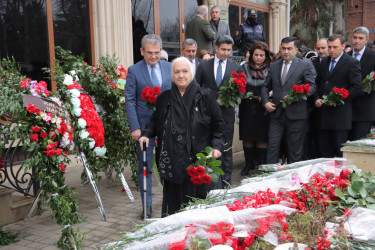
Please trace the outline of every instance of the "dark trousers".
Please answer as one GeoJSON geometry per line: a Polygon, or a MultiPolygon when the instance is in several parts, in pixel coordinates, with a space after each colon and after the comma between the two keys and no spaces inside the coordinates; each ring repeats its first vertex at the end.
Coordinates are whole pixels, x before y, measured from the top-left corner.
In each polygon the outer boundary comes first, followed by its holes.
{"type": "Polygon", "coordinates": [[[329,158],[332,157],[342,157],[342,153],[340,150],[342,146],[342,144],[346,142],[348,139],[348,132],[347,130],[343,131],[331,130],[320,130],[319,133],[319,149],[321,157],[329,158]]]}
{"type": "Polygon", "coordinates": [[[298,120],[291,120],[287,118],[285,113],[283,110],[280,117],[276,119],[270,119],[269,136],[269,144],[267,154],[267,164],[279,163],[279,158],[280,146],[282,139],[283,135],[286,133],[287,142],[288,150],[287,149],[288,154],[287,158],[289,163],[297,162],[302,160],[303,152],[303,147],[305,132],[306,119],[298,120]]]}
{"type": "MultiPolygon", "coordinates": [[[[153,151],[155,140],[155,138],[150,138],[149,142],[149,146],[147,149],[146,155],[147,161],[147,165],[146,192],[147,206],[151,206],[152,204],[152,173],[153,155],[153,151]]],[[[139,165],[138,174],[138,180],[139,184],[142,203],[143,205],[144,199],[144,192],[143,184],[144,186],[143,173],[143,151],[141,151],[139,144],[139,142],[136,143],[137,149],[137,156],[139,165]]]]}
{"type": "Polygon", "coordinates": [[[352,124],[352,129],[350,133],[350,140],[358,140],[366,137],[370,131],[371,127],[371,121],[353,121],[352,124]]]}
{"type": "Polygon", "coordinates": [[[221,167],[225,174],[224,176],[221,176],[222,182],[222,187],[224,188],[228,187],[228,184],[231,184],[232,167],[233,163],[232,149],[233,141],[234,127],[234,123],[232,122],[226,122],[225,126],[225,130],[224,137],[225,138],[224,143],[225,143],[224,147],[224,151],[222,154],[221,159],[222,163],[221,167]]]}

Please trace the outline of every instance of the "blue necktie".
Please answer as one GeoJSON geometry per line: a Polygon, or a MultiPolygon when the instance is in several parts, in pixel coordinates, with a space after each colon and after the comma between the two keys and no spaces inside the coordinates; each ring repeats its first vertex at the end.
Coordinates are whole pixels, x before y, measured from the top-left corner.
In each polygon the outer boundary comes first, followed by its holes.
{"type": "Polygon", "coordinates": [[[331,65],[329,72],[329,76],[331,74],[335,66],[336,61],[334,60],[332,60],[331,65]]]}
{"type": "Polygon", "coordinates": [[[358,61],[357,57],[361,54],[359,53],[355,53],[354,55],[354,59],[357,59],[358,61]]]}
{"type": "Polygon", "coordinates": [[[222,67],[221,65],[223,61],[221,60],[219,60],[219,64],[217,70],[216,79],[216,83],[218,87],[219,87],[222,80],[222,67]]]}
{"type": "Polygon", "coordinates": [[[151,68],[151,79],[154,86],[156,86],[160,87],[159,81],[157,76],[155,72],[155,68],[157,67],[153,66],[151,68]]]}

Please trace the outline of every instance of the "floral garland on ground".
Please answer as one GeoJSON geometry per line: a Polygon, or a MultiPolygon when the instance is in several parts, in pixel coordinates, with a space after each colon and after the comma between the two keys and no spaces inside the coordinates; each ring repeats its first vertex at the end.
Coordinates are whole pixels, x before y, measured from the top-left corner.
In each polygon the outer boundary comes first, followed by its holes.
{"type": "MultiPolygon", "coordinates": [[[[42,201],[46,202],[52,210],[52,215],[63,228],[60,238],[57,242],[57,246],[61,248],[67,248],[82,247],[82,239],[83,235],[73,230],[72,225],[83,221],[82,217],[78,215],[78,204],[75,190],[65,185],[65,178],[64,173],[66,165],[69,161],[68,152],[74,144],[72,140],[72,129],[69,120],[60,116],[38,109],[33,104],[29,104],[26,108],[23,105],[23,95],[27,94],[48,99],[61,105],[58,96],[48,91],[46,87],[46,83],[42,81],[39,82],[28,79],[23,80],[18,66],[15,61],[3,60],[0,70],[1,85],[3,90],[0,94],[0,114],[12,114],[12,119],[10,123],[5,125],[12,128],[12,130],[3,129],[2,133],[5,139],[4,144],[8,143],[8,138],[16,139],[20,137],[25,150],[30,152],[31,157],[25,160],[23,165],[26,171],[32,168],[34,169],[33,176],[34,180],[40,181],[41,187],[40,199],[38,203],[37,214],[41,214],[42,210],[42,201]],[[18,126],[11,126],[16,123],[18,126]]],[[[0,119],[5,118],[1,115],[0,119]]]]}
{"type": "MultiPolygon", "coordinates": [[[[138,164],[136,153],[135,141],[132,139],[124,106],[125,99],[124,90],[126,82],[127,71],[122,65],[118,65],[116,58],[107,56],[99,58],[99,65],[95,66],[91,66],[84,62],[83,58],[78,56],[73,56],[70,51],[66,51],[59,47],[56,47],[56,51],[55,78],[61,95],[66,99],[65,87],[63,85],[65,74],[73,70],[75,71],[73,75],[79,78],[79,82],[82,87],[91,97],[95,98],[95,104],[100,106],[99,114],[104,126],[105,134],[106,157],[98,160],[95,154],[91,155],[86,155],[88,162],[94,175],[100,172],[110,172],[114,170],[118,172],[123,171],[124,166],[130,166],[132,170],[132,180],[137,183],[138,177],[137,178],[138,164]]],[[[72,122],[74,127],[74,120],[72,122]]]]}

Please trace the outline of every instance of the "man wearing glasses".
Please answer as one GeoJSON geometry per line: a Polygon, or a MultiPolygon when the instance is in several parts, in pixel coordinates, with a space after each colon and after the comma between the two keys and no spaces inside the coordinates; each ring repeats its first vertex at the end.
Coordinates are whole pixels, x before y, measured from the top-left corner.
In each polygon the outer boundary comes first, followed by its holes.
{"type": "MultiPolygon", "coordinates": [[[[161,88],[161,92],[171,89],[171,63],[160,60],[160,55],[162,48],[162,42],[160,36],[153,34],[143,36],[141,43],[141,55],[145,58],[129,68],[128,73],[127,82],[125,88],[125,106],[132,136],[133,139],[137,141],[137,155],[139,164],[138,179],[141,193],[142,203],[144,202],[143,193],[143,155],[138,140],[141,135],[141,132],[150,121],[153,111],[148,109],[145,102],[141,99],[142,90],[146,87],[152,87],[157,86],[161,88]]],[[[147,149],[147,161],[148,165],[147,184],[147,217],[151,219],[152,189],[151,178],[153,158],[153,150],[155,138],[150,139],[149,146],[147,149]]],[[[143,212],[141,216],[143,217],[143,212]]]]}

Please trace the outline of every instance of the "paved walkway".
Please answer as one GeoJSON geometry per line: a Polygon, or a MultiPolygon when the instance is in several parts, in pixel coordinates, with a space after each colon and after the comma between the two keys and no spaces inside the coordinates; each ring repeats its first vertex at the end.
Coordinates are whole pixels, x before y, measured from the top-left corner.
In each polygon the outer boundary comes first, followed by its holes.
{"type": "MultiPolygon", "coordinates": [[[[101,248],[104,244],[121,239],[121,232],[134,231],[134,224],[143,224],[140,215],[142,209],[142,205],[139,192],[130,178],[130,171],[127,169],[124,174],[132,192],[135,198],[135,202],[131,203],[125,192],[121,192],[122,188],[120,182],[115,182],[107,181],[104,175],[102,180],[97,184],[107,216],[107,221],[103,221],[90,185],[81,186],[80,176],[83,169],[82,165],[71,164],[66,171],[66,179],[69,186],[75,187],[79,194],[78,198],[80,203],[79,210],[82,215],[86,217],[86,221],[77,225],[81,232],[88,232],[89,234],[84,241],[84,249],[101,248]]],[[[27,221],[23,220],[3,227],[19,232],[18,238],[20,241],[8,246],[0,246],[1,249],[11,250],[42,249],[58,249],[53,243],[58,240],[62,228],[51,218],[52,211],[45,205],[46,211],[40,216],[34,216],[27,221]]],[[[157,181],[153,181],[153,217],[160,217],[161,212],[162,192],[162,187],[157,181]]],[[[242,151],[234,154],[234,168],[232,178],[232,186],[238,186],[243,177],[239,174],[244,164],[244,159],[242,151]]]]}

